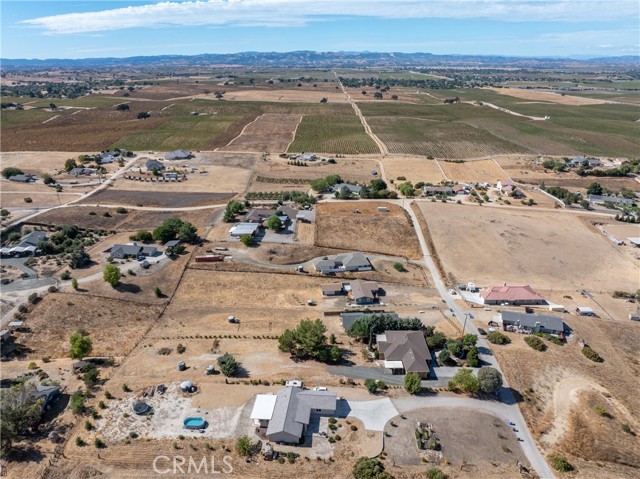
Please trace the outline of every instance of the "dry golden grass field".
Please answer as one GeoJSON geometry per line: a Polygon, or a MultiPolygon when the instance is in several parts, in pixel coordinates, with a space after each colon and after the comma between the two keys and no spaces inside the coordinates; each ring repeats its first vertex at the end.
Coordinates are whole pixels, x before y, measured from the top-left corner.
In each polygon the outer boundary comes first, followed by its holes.
{"type": "Polygon", "coordinates": [[[204,226],[210,226],[221,210],[220,208],[202,209],[176,212],[166,211],[129,210],[127,214],[116,213],[115,208],[111,208],[88,206],[73,206],[48,211],[39,215],[32,220],[35,222],[53,225],[59,225],[74,224],[81,228],[87,228],[134,232],[143,229],[152,230],[161,224],[166,219],[177,216],[184,220],[193,224],[203,232],[204,226]]]}
{"type": "Polygon", "coordinates": [[[569,95],[562,95],[558,93],[525,89],[511,88],[489,88],[497,93],[527,100],[556,103],[558,104],[575,106],[600,104],[607,103],[605,100],[569,95]]]}
{"type": "Polygon", "coordinates": [[[494,158],[497,162],[514,180],[523,182],[540,184],[543,180],[546,186],[561,186],[570,189],[586,189],[591,183],[596,182],[600,183],[604,187],[616,191],[626,188],[635,191],[640,191],[640,184],[632,178],[616,177],[580,177],[574,172],[568,172],[558,173],[551,171],[545,170],[542,165],[534,163],[536,157],[522,156],[503,156],[494,158]]]}
{"type": "Polygon", "coordinates": [[[507,346],[492,348],[501,364],[518,365],[505,368],[509,384],[524,396],[520,406],[534,435],[545,452],[566,454],[579,471],[577,477],[599,479],[605,470],[607,477],[633,477],[640,466],[640,442],[637,437],[623,431],[622,425],[627,424],[637,434],[640,429],[640,421],[637,415],[640,405],[635,389],[636,379],[640,373],[640,363],[637,358],[637,345],[640,340],[640,328],[628,321],[612,321],[604,319],[564,315],[565,322],[573,329],[573,335],[563,347],[545,341],[548,350],[537,352],[525,344],[521,335],[509,333],[514,343],[507,346]],[[605,360],[601,363],[593,363],[580,352],[579,340],[586,342],[605,360]],[[596,406],[603,406],[611,416],[601,416],[595,411],[596,406]]]}
{"type": "Polygon", "coordinates": [[[346,103],[346,99],[341,90],[337,90],[333,87],[329,87],[310,90],[306,89],[236,89],[225,94],[225,100],[232,101],[257,101],[280,102],[294,102],[319,103],[322,98],[326,97],[330,103],[346,103]]]}
{"type": "Polygon", "coordinates": [[[632,263],[609,241],[589,229],[575,215],[559,212],[518,211],[472,206],[421,202],[420,207],[426,219],[438,253],[446,272],[451,273],[460,281],[472,281],[481,286],[499,285],[505,282],[512,284],[531,284],[534,288],[567,290],[578,288],[612,291],[617,290],[637,290],[638,266],[632,263]]]}
{"type": "Polygon", "coordinates": [[[358,251],[416,258],[420,257],[421,253],[416,235],[406,212],[399,206],[387,203],[369,202],[351,202],[347,203],[322,203],[317,206],[316,227],[316,246],[330,247],[353,251],[358,251]],[[378,206],[386,206],[390,211],[380,213],[377,209],[378,206]]]}
{"type": "Polygon", "coordinates": [[[241,134],[228,143],[228,144],[219,150],[224,151],[245,151],[279,153],[287,150],[288,145],[293,141],[297,126],[302,119],[302,115],[290,114],[265,113],[244,128],[241,134]]]}
{"type": "Polygon", "coordinates": [[[437,184],[445,179],[442,171],[434,160],[429,160],[424,157],[414,157],[386,156],[381,159],[387,178],[395,180],[403,175],[406,179],[414,184],[418,182],[432,183],[437,184]]]}
{"type": "Polygon", "coordinates": [[[160,311],[160,307],[137,302],[99,297],[92,294],[71,293],[47,294],[28,314],[26,323],[33,333],[24,336],[23,343],[34,352],[26,354],[30,358],[55,357],[67,357],[70,348],[69,336],[79,330],[85,331],[91,336],[94,345],[93,356],[124,356],[134,347],[155,320],[160,311]]]}
{"type": "MultiPolygon", "coordinates": [[[[306,166],[297,166],[288,164],[286,159],[277,158],[272,155],[267,161],[257,160],[254,182],[265,183],[267,179],[274,179],[278,181],[289,179],[310,181],[314,179],[320,178],[335,174],[340,175],[343,180],[357,182],[369,182],[372,177],[371,171],[379,171],[379,163],[372,157],[348,156],[344,158],[337,158],[335,164],[324,162],[311,162],[306,166]]],[[[251,188],[255,191],[259,189],[251,188]]],[[[283,182],[283,186],[287,184],[283,182]]]]}
{"type": "Polygon", "coordinates": [[[456,163],[444,161],[438,162],[449,179],[453,181],[464,182],[481,182],[494,183],[499,180],[505,180],[510,178],[500,168],[493,159],[486,159],[488,160],[467,161],[463,163],[456,163]]]}

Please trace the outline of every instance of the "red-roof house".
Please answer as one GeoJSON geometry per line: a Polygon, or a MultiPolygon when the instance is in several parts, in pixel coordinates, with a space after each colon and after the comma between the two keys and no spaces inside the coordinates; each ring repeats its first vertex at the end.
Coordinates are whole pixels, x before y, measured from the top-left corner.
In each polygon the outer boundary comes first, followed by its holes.
{"type": "Polygon", "coordinates": [[[496,286],[481,292],[481,295],[484,300],[484,304],[497,305],[505,304],[506,305],[535,305],[546,304],[546,300],[543,298],[529,286],[508,286],[496,286]]]}

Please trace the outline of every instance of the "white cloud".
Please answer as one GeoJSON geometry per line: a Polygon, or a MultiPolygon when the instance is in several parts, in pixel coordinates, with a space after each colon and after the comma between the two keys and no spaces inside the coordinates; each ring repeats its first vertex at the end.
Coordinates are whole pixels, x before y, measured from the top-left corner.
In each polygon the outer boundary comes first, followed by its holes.
{"type": "Polygon", "coordinates": [[[225,25],[282,27],[300,26],[312,21],[325,20],[335,16],[352,16],[391,19],[409,19],[424,18],[485,19],[519,22],[534,21],[559,22],[598,21],[637,18],[639,11],[637,0],[316,0],[208,0],[204,1],[168,2],[154,3],[93,12],[70,13],[24,20],[23,24],[39,28],[50,34],[71,34],[147,27],[225,25]]]}

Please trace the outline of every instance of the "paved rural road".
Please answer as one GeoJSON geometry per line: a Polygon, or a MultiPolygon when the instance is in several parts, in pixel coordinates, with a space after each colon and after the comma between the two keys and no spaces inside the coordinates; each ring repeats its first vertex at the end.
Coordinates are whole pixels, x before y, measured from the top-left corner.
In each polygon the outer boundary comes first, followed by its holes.
{"type": "MultiPolygon", "coordinates": [[[[479,400],[469,399],[473,403],[484,403],[488,408],[496,413],[507,412],[508,418],[514,420],[520,433],[520,437],[525,441],[520,443],[532,467],[544,479],[555,478],[553,473],[538,449],[518,407],[513,392],[509,387],[504,373],[493,356],[480,353],[480,358],[483,362],[488,363],[502,373],[504,380],[504,385],[500,392],[499,397],[503,404],[479,400]]],[[[465,318],[468,313],[460,307],[449,293],[439,274],[430,254],[421,228],[417,218],[410,205],[403,202],[402,206],[412,219],[424,258],[424,262],[430,272],[436,287],[441,297],[446,303],[448,307],[456,313],[456,318],[464,328],[465,318]]],[[[467,321],[465,331],[478,335],[478,345],[480,350],[485,348],[490,349],[486,341],[478,333],[476,328],[471,321],[467,321]]],[[[415,398],[416,401],[422,401],[423,407],[428,407],[432,402],[434,398],[415,398]]],[[[451,398],[440,398],[447,401],[451,398]]]]}

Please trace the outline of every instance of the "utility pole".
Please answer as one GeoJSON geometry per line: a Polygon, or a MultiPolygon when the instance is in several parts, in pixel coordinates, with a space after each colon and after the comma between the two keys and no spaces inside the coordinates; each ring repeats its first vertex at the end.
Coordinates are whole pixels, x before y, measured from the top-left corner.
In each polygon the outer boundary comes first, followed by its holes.
{"type": "Polygon", "coordinates": [[[466,323],[469,316],[469,313],[465,313],[465,318],[463,326],[462,335],[464,338],[465,327],[466,329],[466,323]]]}

